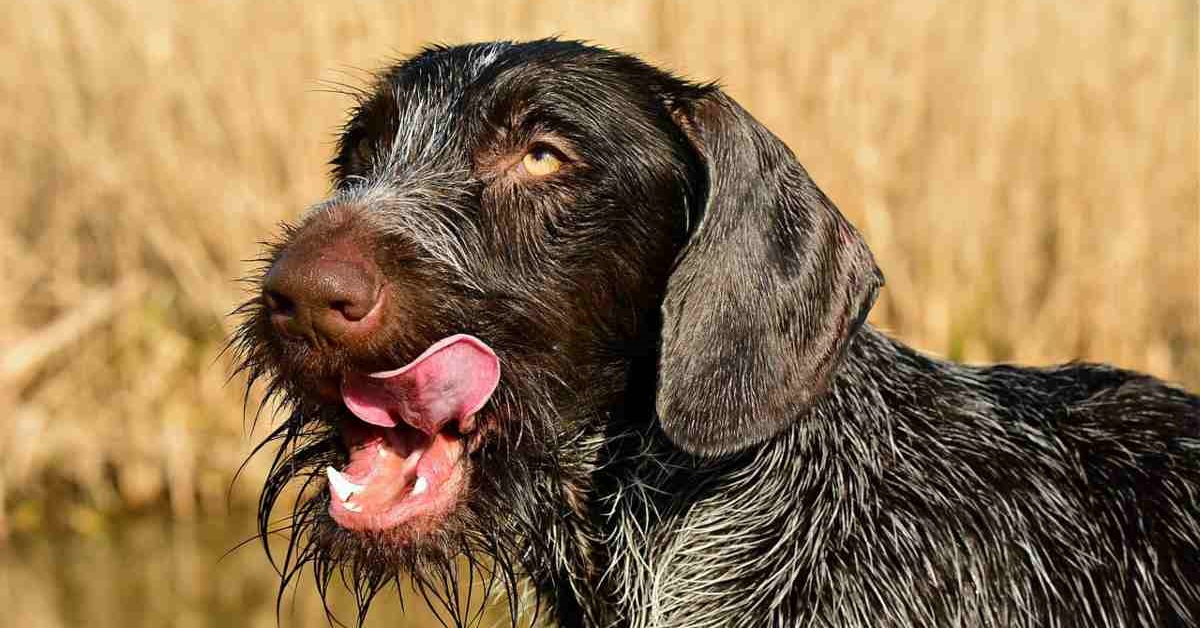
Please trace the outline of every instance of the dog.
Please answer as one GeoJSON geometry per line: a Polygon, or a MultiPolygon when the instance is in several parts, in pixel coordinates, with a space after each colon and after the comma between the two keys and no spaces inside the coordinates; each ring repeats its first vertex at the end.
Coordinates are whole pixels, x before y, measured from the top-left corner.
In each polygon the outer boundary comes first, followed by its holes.
{"type": "Polygon", "coordinates": [[[1075,363],[1049,368],[964,366],[923,355],[864,323],[884,280],[867,245],[781,142],[715,85],[687,82],[627,55],[567,40],[432,47],[384,71],[360,94],[332,160],[333,190],[271,244],[234,340],[241,367],[290,413],[267,440],[279,447],[260,502],[260,533],[274,533],[272,514],[287,485],[298,485],[301,496],[288,516],[291,545],[280,566],[285,584],[307,565],[323,593],[339,573],[358,596],[360,622],[375,594],[404,578],[450,623],[469,626],[481,615],[456,593],[469,583],[507,596],[512,622],[549,620],[561,626],[1098,627],[1199,625],[1200,616],[1200,398],[1149,376],[1100,364],[1075,363]]]}

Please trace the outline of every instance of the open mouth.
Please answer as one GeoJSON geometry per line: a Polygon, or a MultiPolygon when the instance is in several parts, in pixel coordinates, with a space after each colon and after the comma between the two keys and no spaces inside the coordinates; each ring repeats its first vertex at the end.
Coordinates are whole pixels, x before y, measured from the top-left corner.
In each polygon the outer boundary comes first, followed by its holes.
{"type": "Polygon", "coordinates": [[[493,351],[479,339],[466,335],[456,335],[438,341],[409,364],[395,370],[372,373],[347,373],[341,384],[341,396],[347,408],[358,420],[348,419],[339,427],[350,461],[341,471],[328,466],[331,517],[343,528],[362,531],[383,531],[405,526],[417,531],[430,527],[454,509],[465,486],[465,459],[476,427],[474,416],[492,395],[499,380],[499,361],[493,351]]]}

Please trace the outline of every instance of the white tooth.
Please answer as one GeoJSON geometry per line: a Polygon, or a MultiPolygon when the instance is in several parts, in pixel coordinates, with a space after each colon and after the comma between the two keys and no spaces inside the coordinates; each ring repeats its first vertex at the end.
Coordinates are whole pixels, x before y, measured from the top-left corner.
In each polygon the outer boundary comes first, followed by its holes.
{"type": "Polygon", "coordinates": [[[428,480],[424,477],[418,477],[415,483],[412,491],[412,495],[416,496],[421,494],[425,492],[428,488],[428,480]]]}
{"type": "Polygon", "coordinates": [[[343,507],[348,511],[358,513],[362,511],[362,507],[352,502],[344,502],[343,507]]]}
{"type": "Polygon", "coordinates": [[[326,474],[330,484],[339,499],[344,502],[349,499],[356,493],[361,491],[366,487],[354,483],[349,480],[341,473],[329,465],[326,470],[326,474]]]}
{"type": "Polygon", "coordinates": [[[424,450],[422,449],[417,449],[412,452],[407,456],[405,460],[406,464],[413,464],[417,462],[423,454],[424,450]]]}

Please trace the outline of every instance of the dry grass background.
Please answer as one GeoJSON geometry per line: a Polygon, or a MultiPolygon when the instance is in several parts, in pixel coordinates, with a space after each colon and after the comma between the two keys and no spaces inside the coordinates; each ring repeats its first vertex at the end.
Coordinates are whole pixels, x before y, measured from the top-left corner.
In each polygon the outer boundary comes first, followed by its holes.
{"type": "MultiPolygon", "coordinates": [[[[242,289],[232,280],[245,272],[259,240],[325,192],[324,164],[347,102],[323,82],[360,82],[366,70],[429,42],[536,37],[559,33],[630,51],[698,79],[715,79],[793,147],[819,184],[864,232],[889,280],[871,320],[926,350],[970,361],[1011,360],[1042,363],[1078,358],[1111,361],[1200,387],[1200,225],[1197,206],[1197,11],[1194,2],[1087,0],[1073,2],[886,0],[865,6],[828,2],[776,5],[699,0],[599,3],[468,0],[443,3],[245,2],[162,3],[119,0],[0,0],[0,235],[0,509],[15,530],[58,521],[86,531],[108,512],[165,507],[182,519],[224,511],[231,476],[253,443],[242,414],[240,383],[225,384],[229,361],[217,357],[242,289]]],[[[233,489],[233,504],[250,503],[262,476],[263,457],[233,489]]]]}

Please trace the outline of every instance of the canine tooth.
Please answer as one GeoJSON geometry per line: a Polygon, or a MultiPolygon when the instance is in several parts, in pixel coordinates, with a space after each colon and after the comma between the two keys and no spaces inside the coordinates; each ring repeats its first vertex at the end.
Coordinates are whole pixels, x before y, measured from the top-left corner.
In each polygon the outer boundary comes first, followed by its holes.
{"type": "Polygon", "coordinates": [[[344,502],[343,507],[348,511],[358,513],[362,511],[362,507],[359,505],[352,502],[344,502]]]}
{"type": "Polygon", "coordinates": [[[416,496],[421,494],[425,492],[428,488],[428,480],[424,477],[418,477],[415,483],[412,491],[412,495],[416,496]]]}
{"type": "Polygon", "coordinates": [[[362,491],[365,487],[349,481],[342,473],[330,466],[326,468],[326,474],[330,484],[339,499],[344,502],[349,499],[356,493],[362,491]]]}

